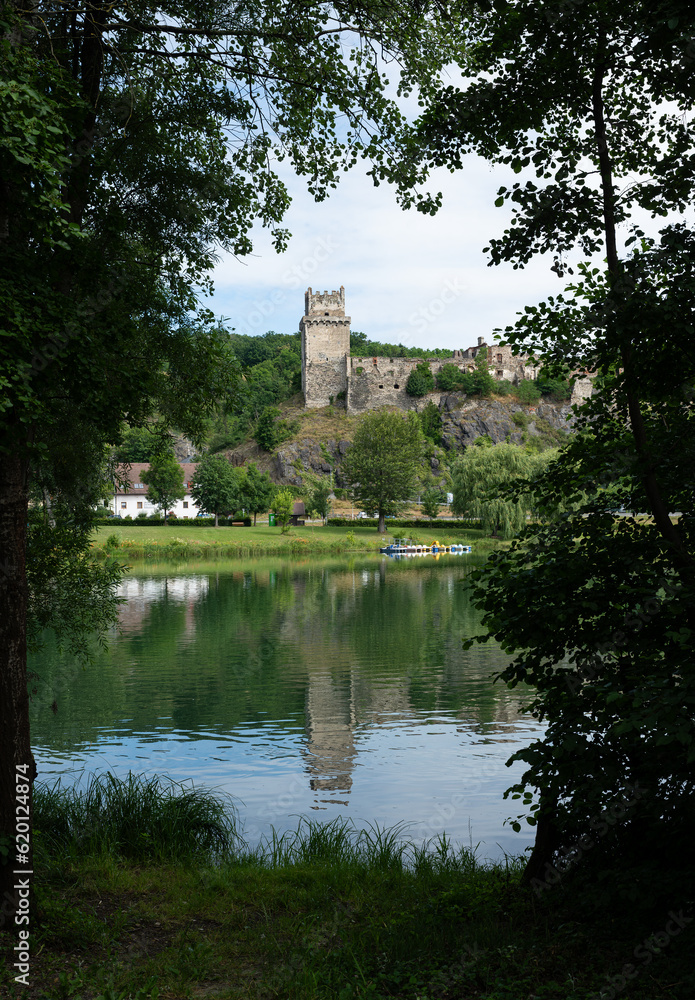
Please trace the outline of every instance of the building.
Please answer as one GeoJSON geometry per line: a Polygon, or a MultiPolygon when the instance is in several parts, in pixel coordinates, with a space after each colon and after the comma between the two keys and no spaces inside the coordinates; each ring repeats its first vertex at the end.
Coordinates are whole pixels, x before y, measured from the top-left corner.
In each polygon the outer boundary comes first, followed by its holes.
{"type": "MultiPolygon", "coordinates": [[[[141,514],[150,515],[158,512],[158,507],[148,500],[146,484],[142,481],[142,473],[149,468],[149,463],[133,463],[129,466],[119,466],[117,470],[118,478],[125,482],[114,484],[114,495],[112,503],[113,512],[122,517],[130,516],[133,520],[141,514]]],[[[182,463],[186,493],[184,499],[176,501],[175,505],[167,512],[183,519],[196,517],[199,511],[198,506],[191,496],[190,491],[197,466],[196,463],[182,463]]]]}
{"type": "MultiPolygon", "coordinates": [[[[462,372],[475,371],[475,359],[481,349],[486,347],[490,373],[496,380],[507,380],[517,385],[522,379],[535,379],[539,371],[527,354],[515,356],[508,345],[489,344],[480,336],[476,345],[463,350],[455,350],[449,358],[350,357],[350,317],[345,315],[345,291],[343,285],[338,291],[314,293],[310,287],[305,294],[305,314],[300,322],[302,371],[302,387],[306,408],[319,408],[344,399],[348,413],[356,414],[386,406],[394,406],[403,409],[420,409],[429,399],[438,404],[447,393],[438,390],[421,399],[409,396],[405,389],[408,378],[413,369],[424,359],[435,376],[446,364],[455,364],[462,372]]],[[[590,379],[577,379],[571,402],[578,402],[591,393],[590,379]]]]}

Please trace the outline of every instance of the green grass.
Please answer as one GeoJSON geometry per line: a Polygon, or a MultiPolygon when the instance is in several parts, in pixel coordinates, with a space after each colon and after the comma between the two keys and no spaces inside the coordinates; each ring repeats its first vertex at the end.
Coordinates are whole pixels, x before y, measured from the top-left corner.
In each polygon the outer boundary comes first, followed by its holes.
{"type": "MultiPolygon", "coordinates": [[[[181,1000],[185,998],[322,1000],[587,1000],[604,990],[630,959],[635,946],[664,923],[618,905],[598,913],[579,906],[564,882],[538,899],[520,885],[521,862],[512,858],[499,865],[481,864],[471,849],[456,849],[442,837],[423,846],[408,842],[404,829],[357,829],[349,823],[301,823],[294,833],[273,836],[254,849],[242,846],[220,798],[148,779],[101,777],[86,787],[81,797],[56,791],[37,794],[37,897],[41,916],[33,923],[31,987],[14,985],[11,975],[12,936],[0,932],[0,951],[7,961],[0,975],[0,996],[13,1000],[181,1000]],[[176,798],[183,799],[182,819],[173,838],[168,831],[176,798]],[[199,834],[209,821],[219,830],[210,840],[199,834]]],[[[690,1000],[695,991],[687,930],[643,968],[624,992],[632,1000],[690,1000]]]]}
{"type": "MultiPolygon", "coordinates": [[[[297,556],[307,553],[329,555],[353,552],[378,552],[379,547],[396,537],[391,532],[381,535],[372,527],[365,527],[356,522],[348,528],[318,525],[293,528],[284,536],[279,528],[264,524],[246,528],[221,527],[215,528],[188,527],[183,525],[134,527],[122,523],[99,527],[94,533],[93,548],[98,558],[110,554],[129,561],[145,560],[165,561],[246,557],[274,554],[297,556]]],[[[486,536],[479,529],[447,529],[444,522],[441,529],[394,529],[396,536],[406,535],[419,542],[430,543],[437,539],[442,545],[454,542],[474,545],[474,552],[488,552],[500,545],[486,536]]]]}

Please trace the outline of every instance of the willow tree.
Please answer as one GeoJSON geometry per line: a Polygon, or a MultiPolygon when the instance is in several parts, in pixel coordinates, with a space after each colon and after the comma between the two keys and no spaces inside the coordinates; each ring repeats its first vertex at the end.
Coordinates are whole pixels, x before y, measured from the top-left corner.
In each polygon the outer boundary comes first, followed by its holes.
{"type": "Polygon", "coordinates": [[[527,518],[533,509],[533,499],[530,487],[533,480],[556,454],[555,450],[532,454],[518,445],[502,443],[495,446],[468,447],[452,468],[453,490],[452,509],[454,513],[480,519],[482,527],[492,533],[493,537],[510,538],[526,526],[527,518]],[[525,491],[521,486],[522,482],[528,485],[525,491]],[[517,486],[513,493],[509,486],[517,486]]]}
{"type": "Polygon", "coordinates": [[[271,229],[276,247],[284,248],[288,235],[282,221],[290,199],[274,165],[286,158],[320,200],[360,155],[374,155],[401,127],[402,117],[387,95],[381,60],[384,53],[412,62],[401,81],[407,92],[419,77],[425,85],[447,54],[440,34],[424,9],[415,13],[411,6],[297,4],[276,0],[151,4],[135,0],[100,3],[8,0],[0,17],[0,178],[0,388],[0,447],[3,457],[0,497],[0,886],[4,919],[16,904],[10,863],[15,857],[15,775],[35,776],[29,733],[26,655],[28,600],[26,540],[30,483],[41,467],[51,468],[56,440],[73,449],[63,476],[78,468],[84,441],[76,429],[86,428],[91,447],[118,440],[123,421],[138,427],[155,415],[196,439],[202,434],[206,414],[233,388],[239,373],[196,295],[210,288],[210,272],[220,249],[242,256],[251,252],[251,229],[257,222],[271,229]]]}

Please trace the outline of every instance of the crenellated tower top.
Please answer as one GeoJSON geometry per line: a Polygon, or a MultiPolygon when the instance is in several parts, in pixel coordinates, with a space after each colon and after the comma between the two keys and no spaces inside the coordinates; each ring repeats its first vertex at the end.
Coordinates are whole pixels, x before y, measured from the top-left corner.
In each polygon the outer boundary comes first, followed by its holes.
{"type": "Polygon", "coordinates": [[[345,290],[343,285],[339,290],[319,292],[315,292],[309,287],[305,294],[305,316],[313,316],[317,315],[345,317],[345,290]]]}

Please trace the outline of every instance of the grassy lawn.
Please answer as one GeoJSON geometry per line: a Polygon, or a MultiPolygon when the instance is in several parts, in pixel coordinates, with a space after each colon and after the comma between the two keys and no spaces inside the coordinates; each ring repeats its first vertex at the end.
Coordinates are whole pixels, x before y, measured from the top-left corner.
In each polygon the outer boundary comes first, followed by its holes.
{"type": "Polygon", "coordinates": [[[689,957],[692,933],[687,927],[665,949],[647,944],[668,918],[617,898],[597,904],[591,879],[579,886],[568,878],[539,898],[520,884],[521,862],[510,859],[499,865],[478,863],[473,852],[438,841],[424,848],[399,840],[397,832],[356,830],[343,822],[303,824],[297,832],[250,849],[239,843],[222,805],[203,793],[178,803],[153,778],[92,787],[79,803],[38,793],[36,816],[37,915],[32,926],[30,986],[17,985],[11,977],[13,936],[0,930],[0,996],[25,1000],[267,1000],[608,1000],[622,993],[621,972],[631,960],[634,964],[625,995],[633,1000],[689,1000],[695,993],[695,977],[689,957]],[[635,948],[646,944],[654,960],[634,959],[635,948]]]}
{"type": "Polygon", "coordinates": [[[499,544],[485,536],[481,530],[447,528],[443,522],[441,530],[396,528],[381,536],[374,527],[364,527],[357,521],[350,527],[323,526],[319,523],[293,528],[283,535],[279,527],[271,527],[266,523],[250,527],[194,527],[183,524],[135,527],[131,524],[119,522],[99,527],[95,532],[93,544],[97,554],[113,553],[131,559],[210,558],[271,553],[299,555],[303,553],[336,554],[353,551],[374,552],[395,537],[407,536],[419,542],[430,543],[436,540],[443,544],[455,542],[474,545],[474,550],[487,552],[499,544]]]}

